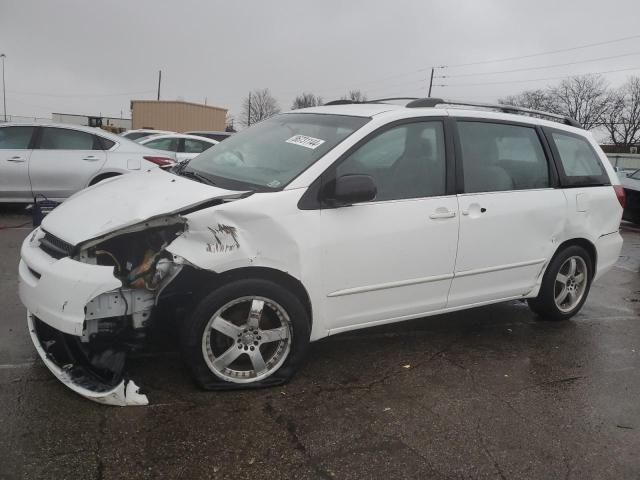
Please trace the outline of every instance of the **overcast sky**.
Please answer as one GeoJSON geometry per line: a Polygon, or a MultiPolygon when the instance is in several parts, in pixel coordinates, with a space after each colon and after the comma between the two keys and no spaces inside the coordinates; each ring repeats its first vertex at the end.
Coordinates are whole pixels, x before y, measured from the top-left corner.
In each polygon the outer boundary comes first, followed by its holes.
{"type": "Polygon", "coordinates": [[[158,69],[162,69],[162,98],[203,102],[228,108],[237,117],[243,97],[252,89],[270,88],[283,110],[289,109],[296,92],[309,91],[330,100],[338,98],[350,89],[362,89],[370,98],[392,96],[426,96],[427,78],[431,65],[450,65],[437,73],[451,77],[433,82],[451,86],[435,87],[432,95],[488,101],[529,88],[543,87],[564,75],[638,68],[604,75],[614,86],[631,74],[640,74],[640,0],[521,1],[503,0],[384,1],[380,0],[192,1],[108,0],[0,0],[0,53],[6,53],[7,114],[48,117],[54,112],[129,116],[129,99],[155,99],[158,69]],[[634,36],[629,40],[559,53],[500,62],[452,67],[456,65],[527,55],[634,36]],[[507,73],[486,73],[570,63],[577,64],[507,73]]]}

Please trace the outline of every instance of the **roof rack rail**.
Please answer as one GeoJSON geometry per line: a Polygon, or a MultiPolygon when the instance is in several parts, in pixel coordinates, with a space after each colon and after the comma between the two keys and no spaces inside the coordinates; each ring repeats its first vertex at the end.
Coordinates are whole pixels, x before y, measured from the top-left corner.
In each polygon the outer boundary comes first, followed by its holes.
{"type": "Polygon", "coordinates": [[[369,100],[363,103],[381,103],[389,101],[393,101],[404,100],[415,101],[420,99],[416,97],[392,97],[388,98],[384,98],[376,99],[369,100]]]}
{"type": "Polygon", "coordinates": [[[571,117],[565,116],[558,114],[509,105],[461,101],[459,100],[447,100],[439,98],[429,98],[418,99],[410,102],[405,106],[408,108],[415,108],[426,107],[433,108],[439,105],[450,105],[463,106],[478,107],[497,110],[504,113],[523,114],[549,118],[574,127],[582,128],[581,124],[571,117]]]}
{"type": "Polygon", "coordinates": [[[420,100],[416,97],[392,97],[388,98],[384,98],[361,101],[357,101],[348,99],[344,99],[334,100],[326,103],[322,106],[342,105],[351,104],[362,104],[383,103],[385,102],[402,100],[413,101],[420,100]]]}
{"type": "Polygon", "coordinates": [[[358,104],[363,102],[360,102],[347,99],[340,99],[338,100],[334,100],[326,103],[322,106],[344,105],[349,104],[358,104]]]}

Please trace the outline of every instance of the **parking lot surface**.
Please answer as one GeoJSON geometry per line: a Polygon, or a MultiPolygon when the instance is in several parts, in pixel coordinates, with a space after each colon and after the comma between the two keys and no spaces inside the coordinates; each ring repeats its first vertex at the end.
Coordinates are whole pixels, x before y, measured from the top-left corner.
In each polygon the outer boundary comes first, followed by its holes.
{"type": "MultiPolygon", "coordinates": [[[[307,362],[291,383],[271,389],[229,392],[201,392],[193,385],[170,337],[157,339],[147,352],[129,360],[131,375],[149,394],[150,407],[105,407],[80,398],[54,379],[37,357],[26,330],[25,312],[17,296],[16,273],[21,242],[30,229],[0,229],[0,478],[96,478],[322,478],[422,478],[638,478],[640,474],[640,330],[640,232],[627,226],[624,230],[625,246],[617,266],[593,286],[583,311],[571,321],[561,323],[539,322],[523,302],[512,302],[335,336],[313,344],[307,362]]],[[[30,220],[19,209],[1,209],[0,224],[17,225],[30,220]]]]}

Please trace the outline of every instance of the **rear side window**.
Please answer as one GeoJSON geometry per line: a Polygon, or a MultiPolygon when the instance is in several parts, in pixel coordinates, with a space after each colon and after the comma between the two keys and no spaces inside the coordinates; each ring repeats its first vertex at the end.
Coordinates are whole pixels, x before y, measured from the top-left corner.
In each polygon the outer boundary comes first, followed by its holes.
{"type": "Polygon", "coordinates": [[[17,126],[13,127],[0,128],[0,149],[28,149],[34,129],[34,127],[24,126],[17,126]]]}
{"type": "Polygon", "coordinates": [[[560,161],[559,167],[562,181],[569,186],[581,186],[606,184],[611,183],[602,165],[598,156],[589,142],[580,136],[558,131],[551,131],[551,137],[560,161]]]}
{"type": "Polygon", "coordinates": [[[154,133],[142,132],[130,132],[132,133],[127,133],[123,135],[124,137],[129,139],[132,140],[136,140],[153,134],[154,133]]]}
{"type": "Polygon", "coordinates": [[[462,156],[465,192],[471,193],[546,188],[550,186],[548,162],[536,130],[530,127],[497,123],[462,121],[457,122],[462,156]]]}
{"type": "Polygon", "coordinates": [[[103,149],[99,145],[95,136],[91,134],[82,131],[60,128],[45,127],[43,130],[39,148],[41,149],[60,150],[98,150],[103,149]]]}
{"type": "Polygon", "coordinates": [[[184,139],[184,153],[201,153],[214,145],[204,141],[192,139],[184,139]]]}
{"type": "Polygon", "coordinates": [[[175,138],[162,138],[153,140],[152,140],[144,144],[146,146],[150,148],[167,151],[177,151],[178,140],[175,138]]]}

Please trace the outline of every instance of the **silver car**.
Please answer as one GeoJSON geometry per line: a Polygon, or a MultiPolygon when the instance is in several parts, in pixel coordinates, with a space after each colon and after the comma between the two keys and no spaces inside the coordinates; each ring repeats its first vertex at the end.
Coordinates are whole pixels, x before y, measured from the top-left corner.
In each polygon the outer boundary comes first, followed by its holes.
{"type": "Polygon", "coordinates": [[[0,126],[0,202],[31,202],[37,196],[43,196],[51,200],[62,201],[81,189],[110,177],[154,167],[172,165],[175,161],[175,154],[153,150],[122,137],[97,128],[69,125],[25,123],[7,123],[0,126]]]}

